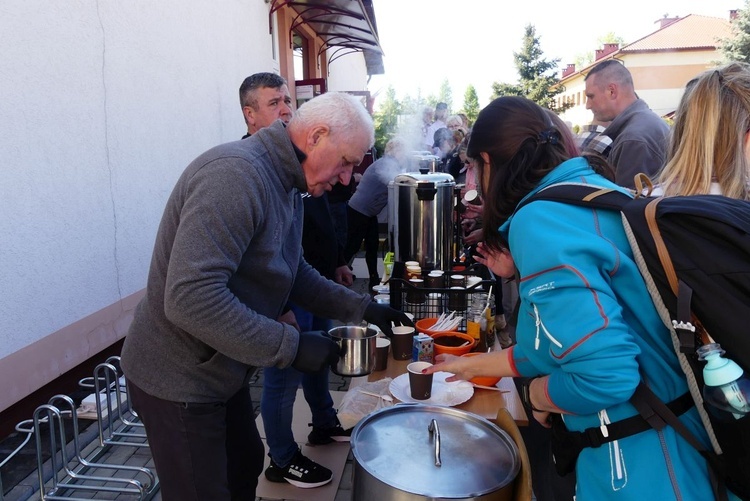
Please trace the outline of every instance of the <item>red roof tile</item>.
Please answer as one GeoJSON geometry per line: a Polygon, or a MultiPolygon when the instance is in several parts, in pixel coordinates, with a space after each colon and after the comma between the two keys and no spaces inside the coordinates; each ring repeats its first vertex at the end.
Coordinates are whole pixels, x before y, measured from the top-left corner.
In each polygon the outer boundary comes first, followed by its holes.
{"type": "Polygon", "coordinates": [[[623,53],[642,51],[665,50],[679,50],[705,48],[713,49],[719,46],[719,39],[731,37],[731,29],[729,20],[719,18],[690,14],[622,48],[623,53]]]}

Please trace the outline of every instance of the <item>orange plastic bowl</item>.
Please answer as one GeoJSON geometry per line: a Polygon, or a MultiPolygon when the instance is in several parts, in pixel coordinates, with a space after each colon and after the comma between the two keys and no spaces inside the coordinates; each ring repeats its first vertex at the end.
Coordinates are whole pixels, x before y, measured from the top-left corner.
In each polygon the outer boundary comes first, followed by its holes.
{"type": "Polygon", "coordinates": [[[431,336],[436,333],[441,332],[449,332],[447,331],[438,331],[431,329],[431,326],[435,325],[439,317],[428,317],[419,320],[415,322],[415,326],[418,332],[421,332],[431,336]]]}
{"type": "MultiPolygon", "coordinates": [[[[499,377],[482,376],[478,376],[471,379],[470,382],[474,384],[485,386],[495,386],[499,382],[501,378],[499,377]]],[[[476,356],[482,354],[477,352],[472,352],[461,355],[464,357],[469,357],[476,356]]]]}
{"type": "Polygon", "coordinates": [[[462,332],[454,331],[446,331],[444,332],[437,332],[431,335],[434,341],[433,350],[435,355],[444,354],[442,353],[460,356],[470,352],[476,346],[476,340],[470,335],[462,332]],[[440,344],[440,338],[459,338],[454,341],[456,344],[468,342],[465,346],[451,346],[440,344]]]}
{"type": "Polygon", "coordinates": [[[415,326],[418,332],[421,332],[431,336],[435,333],[440,331],[435,331],[430,329],[431,326],[435,325],[438,319],[437,317],[428,317],[419,320],[415,322],[415,326]]]}

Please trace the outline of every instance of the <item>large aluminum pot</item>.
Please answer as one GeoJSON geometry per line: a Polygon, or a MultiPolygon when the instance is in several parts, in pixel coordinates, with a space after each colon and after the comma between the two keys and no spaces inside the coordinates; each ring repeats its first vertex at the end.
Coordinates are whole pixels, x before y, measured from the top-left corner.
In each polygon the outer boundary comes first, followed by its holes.
{"type": "Polygon", "coordinates": [[[351,436],[351,446],[354,458],[353,487],[353,499],[357,501],[430,501],[438,499],[465,500],[511,500],[513,493],[513,482],[521,467],[519,452],[515,443],[501,428],[477,415],[453,408],[414,404],[402,404],[382,409],[367,416],[356,425],[351,436]]]}
{"type": "Polygon", "coordinates": [[[419,262],[423,269],[450,269],[452,260],[454,236],[453,228],[454,208],[454,178],[449,174],[423,171],[397,175],[389,184],[388,204],[389,224],[389,237],[396,261],[403,262],[413,260],[419,262]]]}
{"type": "Polygon", "coordinates": [[[332,370],[336,375],[352,377],[369,375],[373,370],[375,363],[377,330],[368,327],[352,326],[340,326],[327,331],[332,339],[339,345],[341,352],[339,360],[332,370]]]}

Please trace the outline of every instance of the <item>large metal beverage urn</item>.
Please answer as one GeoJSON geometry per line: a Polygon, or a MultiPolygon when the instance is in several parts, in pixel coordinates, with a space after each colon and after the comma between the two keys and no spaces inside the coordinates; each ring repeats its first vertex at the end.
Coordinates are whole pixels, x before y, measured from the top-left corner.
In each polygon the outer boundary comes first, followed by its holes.
{"type": "Polygon", "coordinates": [[[423,270],[438,269],[448,270],[451,266],[454,237],[453,227],[455,179],[449,174],[430,171],[424,167],[418,172],[411,172],[398,175],[389,183],[388,204],[389,226],[389,240],[396,262],[418,261],[423,270]]]}

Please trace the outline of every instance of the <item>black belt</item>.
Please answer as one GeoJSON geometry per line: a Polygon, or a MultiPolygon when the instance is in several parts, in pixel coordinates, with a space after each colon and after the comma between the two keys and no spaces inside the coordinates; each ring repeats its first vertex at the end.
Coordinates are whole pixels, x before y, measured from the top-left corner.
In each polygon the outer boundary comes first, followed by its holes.
{"type": "MultiPolygon", "coordinates": [[[[599,427],[594,427],[578,432],[566,430],[566,439],[570,440],[579,447],[599,447],[603,444],[624,438],[653,428],[639,413],[633,416],[610,424],[599,427]],[[606,429],[607,435],[605,436],[601,430],[606,429]]],[[[674,414],[678,416],[686,412],[695,405],[690,393],[688,392],[668,403],[667,406],[674,414]]]]}

